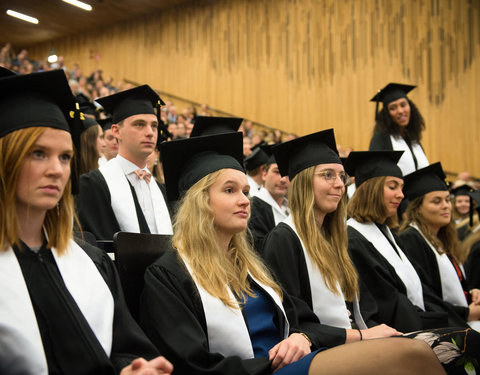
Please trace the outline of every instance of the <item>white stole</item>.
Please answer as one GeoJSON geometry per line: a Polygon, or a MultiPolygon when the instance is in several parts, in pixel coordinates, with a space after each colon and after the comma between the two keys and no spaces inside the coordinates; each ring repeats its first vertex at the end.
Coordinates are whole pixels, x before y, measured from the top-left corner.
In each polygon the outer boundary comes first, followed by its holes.
{"type": "MultiPolygon", "coordinates": [[[[341,288],[338,282],[336,287],[338,295],[329,290],[318,268],[314,266],[306,249],[296,229],[291,216],[283,222],[287,225],[295,232],[301,244],[307,268],[311,292],[312,304],[313,310],[322,324],[348,329],[352,329],[344,297],[341,291],[341,288]]],[[[354,316],[356,325],[361,329],[368,329],[360,312],[358,300],[356,296],[353,301],[354,309],[354,316]]]]}
{"type": "MultiPolygon", "coordinates": [[[[15,374],[48,375],[48,368],[41,337],[27,287],[18,261],[11,247],[4,251],[0,252],[0,346],[0,362],[5,363],[12,362],[13,370],[8,373],[15,374]],[[2,347],[10,349],[6,353],[2,347]]],[[[67,288],[108,356],[110,356],[112,344],[114,301],[110,290],[90,257],[71,239],[65,255],[59,256],[55,249],[51,249],[62,278],[67,288]]]]}
{"type": "Polygon", "coordinates": [[[397,253],[385,236],[376,225],[375,223],[360,223],[352,218],[347,221],[347,224],[361,233],[373,246],[389,263],[394,269],[396,273],[406,287],[408,299],[415,305],[425,310],[423,295],[423,290],[420,278],[409,260],[395,241],[388,227],[387,229],[391,240],[395,245],[397,253]]]}
{"type": "MultiPolygon", "coordinates": [[[[219,353],[225,357],[232,356],[238,356],[243,359],[254,358],[254,352],[246,323],[241,308],[231,308],[227,306],[219,299],[210,294],[198,284],[188,263],[184,260],[184,262],[199,292],[206,320],[209,346],[209,351],[213,353],[219,353]]],[[[262,284],[249,275],[263,290],[268,293],[283,313],[285,321],[283,338],[287,338],[289,333],[289,323],[280,298],[272,288],[262,284]]],[[[228,289],[230,297],[234,304],[238,306],[238,303],[230,289],[228,289]]]]}
{"type": "Polygon", "coordinates": [[[410,152],[410,149],[407,144],[403,137],[399,136],[395,136],[391,135],[390,138],[392,145],[393,151],[405,151],[400,159],[397,164],[401,170],[404,176],[413,172],[417,169],[420,169],[428,166],[429,164],[428,160],[422,148],[419,143],[415,141],[411,143],[411,148],[412,152],[410,152]],[[412,151],[417,161],[417,168],[415,168],[414,158],[413,160],[412,151]]]}
{"type": "Polygon", "coordinates": [[[258,192],[256,195],[258,198],[269,204],[272,208],[272,212],[274,217],[275,225],[277,225],[288,217],[288,213],[287,215],[288,210],[285,206],[281,206],[286,208],[284,209],[283,210],[273,198],[266,188],[262,187],[258,192]]]}
{"type": "Polygon", "coordinates": [[[462,286],[454,266],[448,257],[446,253],[440,254],[438,252],[435,248],[428,240],[415,223],[411,223],[410,226],[417,230],[432,250],[436,258],[438,266],[441,282],[443,300],[452,304],[461,306],[468,307],[462,286]]]}
{"type": "MultiPolygon", "coordinates": [[[[133,196],[129,182],[117,160],[113,158],[99,168],[99,170],[104,177],[110,193],[111,199],[111,205],[118,223],[120,227],[121,231],[139,233],[140,229],[133,196]]],[[[150,190],[154,212],[157,232],[151,234],[173,234],[173,231],[168,209],[165,202],[163,195],[153,177],[148,185],[150,190]]]]}

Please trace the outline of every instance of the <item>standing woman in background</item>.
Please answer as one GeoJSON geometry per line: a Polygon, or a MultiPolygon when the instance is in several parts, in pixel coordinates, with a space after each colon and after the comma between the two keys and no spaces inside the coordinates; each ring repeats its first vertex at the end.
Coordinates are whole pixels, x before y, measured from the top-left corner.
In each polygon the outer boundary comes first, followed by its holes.
{"type": "Polygon", "coordinates": [[[428,166],[429,162],[420,143],[425,126],[424,119],[415,105],[411,100],[407,98],[407,94],[417,86],[406,85],[402,84],[390,83],[377,93],[370,101],[376,102],[374,133],[369,146],[369,151],[405,151],[398,163],[403,175],[409,174],[418,169],[428,166]],[[378,111],[378,104],[381,100],[383,107],[381,111],[378,111]]]}
{"type": "Polygon", "coordinates": [[[12,375],[83,374],[116,375],[161,373],[170,374],[173,368],[164,358],[158,357],[148,362],[137,357],[153,358],[158,354],[128,312],[114,266],[106,253],[80,240],[74,242],[72,232],[74,213],[70,170],[74,153],[72,137],[78,147],[80,131],[74,101],[63,70],[0,78],[0,333],[0,373],[12,375]]]}

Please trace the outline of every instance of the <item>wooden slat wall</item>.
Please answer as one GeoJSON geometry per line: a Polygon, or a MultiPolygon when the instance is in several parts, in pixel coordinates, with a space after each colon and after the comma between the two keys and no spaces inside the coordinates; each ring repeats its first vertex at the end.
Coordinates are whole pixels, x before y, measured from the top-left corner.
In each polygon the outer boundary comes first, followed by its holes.
{"type": "Polygon", "coordinates": [[[467,170],[480,177],[480,158],[475,156],[480,142],[480,107],[478,103],[480,90],[480,2],[475,0],[208,0],[144,17],[30,48],[31,56],[43,58],[51,46],[64,56],[68,65],[78,62],[86,73],[100,66],[107,75],[151,84],[155,88],[202,103],[206,102],[218,109],[301,135],[329,127],[335,127],[338,142],[358,150],[367,148],[373,127],[374,105],[368,101],[376,91],[390,81],[416,84],[420,86],[409,96],[417,103],[428,125],[422,142],[431,162],[441,160],[446,169],[456,171],[467,170]]]}

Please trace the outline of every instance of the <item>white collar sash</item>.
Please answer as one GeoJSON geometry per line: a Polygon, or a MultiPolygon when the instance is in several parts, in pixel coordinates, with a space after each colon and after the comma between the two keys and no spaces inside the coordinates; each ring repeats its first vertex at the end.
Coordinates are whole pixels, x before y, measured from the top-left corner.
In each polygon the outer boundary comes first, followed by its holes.
{"type": "MultiPolygon", "coordinates": [[[[321,323],[337,327],[348,329],[352,328],[344,297],[341,291],[341,286],[337,283],[337,288],[338,294],[333,293],[326,285],[323,277],[318,268],[314,266],[308,253],[296,229],[291,216],[283,222],[287,225],[295,232],[301,244],[307,268],[311,292],[312,304],[313,310],[319,319],[321,323]]],[[[360,329],[366,329],[367,327],[361,315],[358,302],[358,298],[355,298],[353,303],[354,307],[354,314],[355,322],[360,329]]]]}
{"type": "MultiPolygon", "coordinates": [[[[404,176],[413,172],[416,170],[414,160],[409,148],[406,142],[403,137],[390,136],[392,147],[394,151],[405,151],[397,164],[402,171],[404,176]]],[[[428,160],[421,146],[418,142],[411,142],[411,149],[417,161],[417,170],[428,166],[429,164],[428,160]]]]}
{"type": "MultiPolygon", "coordinates": [[[[127,178],[117,158],[113,158],[99,168],[99,170],[104,177],[110,193],[111,198],[110,202],[121,231],[139,233],[140,229],[131,188],[127,178]]],[[[154,179],[152,179],[148,185],[150,190],[155,216],[155,221],[158,233],[154,234],[173,234],[173,231],[170,216],[163,195],[154,179]]]]}
{"type": "Polygon", "coordinates": [[[395,246],[395,250],[385,236],[380,230],[375,223],[361,223],[351,218],[347,222],[347,224],[362,234],[373,246],[389,263],[394,269],[396,273],[406,287],[408,299],[415,305],[425,310],[423,295],[423,291],[421,281],[416,271],[409,260],[395,241],[388,227],[387,229],[390,239],[395,246]]]}
{"type": "MultiPolygon", "coordinates": [[[[223,302],[210,294],[197,283],[190,267],[186,261],[184,260],[186,266],[195,283],[201,299],[206,320],[209,346],[209,351],[213,353],[219,353],[226,357],[231,356],[238,356],[243,359],[254,358],[254,352],[246,323],[241,308],[231,308],[223,304],[223,302]]],[[[286,324],[284,328],[284,338],[288,337],[289,329],[289,323],[280,298],[273,289],[260,283],[250,275],[255,282],[266,292],[267,292],[283,313],[286,324]]],[[[238,303],[229,288],[229,294],[232,301],[236,304],[238,303]]]]}
{"type": "Polygon", "coordinates": [[[419,228],[415,223],[411,223],[410,226],[417,230],[431,249],[435,256],[437,261],[441,282],[443,300],[452,304],[467,307],[468,305],[459,279],[456,271],[452,263],[446,253],[440,254],[438,252],[435,248],[428,240],[419,228]]]}
{"type": "Polygon", "coordinates": [[[284,199],[284,203],[281,208],[273,198],[269,192],[265,187],[261,187],[256,196],[260,199],[269,204],[272,208],[272,212],[274,217],[275,225],[277,225],[288,217],[288,208],[286,204],[286,199],[284,199]]]}
{"type": "MultiPolygon", "coordinates": [[[[27,287],[19,263],[11,247],[0,254],[0,317],[0,363],[12,363],[13,369],[10,373],[27,374],[49,374],[41,337],[27,287]]],[[[65,255],[59,256],[55,249],[51,250],[66,286],[108,356],[110,356],[112,341],[114,305],[113,297],[107,285],[95,265],[85,252],[72,239],[65,255]]]]}

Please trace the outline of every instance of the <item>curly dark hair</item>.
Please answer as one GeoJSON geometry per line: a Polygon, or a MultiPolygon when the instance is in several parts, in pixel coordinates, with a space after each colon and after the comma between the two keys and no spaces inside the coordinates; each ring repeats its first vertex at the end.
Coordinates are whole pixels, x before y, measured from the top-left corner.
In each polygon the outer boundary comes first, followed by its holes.
{"type": "MultiPolygon", "coordinates": [[[[410,120],[406,128],[406,137],[411,141],[415,141],[420,143],[422,132],[425,128],[425,122],[417,107],[411,100],[407,98],[411,110],[410,113],[410,120]]],[[[397,135],[402,136],[400,127],[394,122],[389,114],[386,106],[384,106],[382,110],[377,113],[375,122],[374,133],[377,132],[390,136],[391,135],[397,135]]]]}

